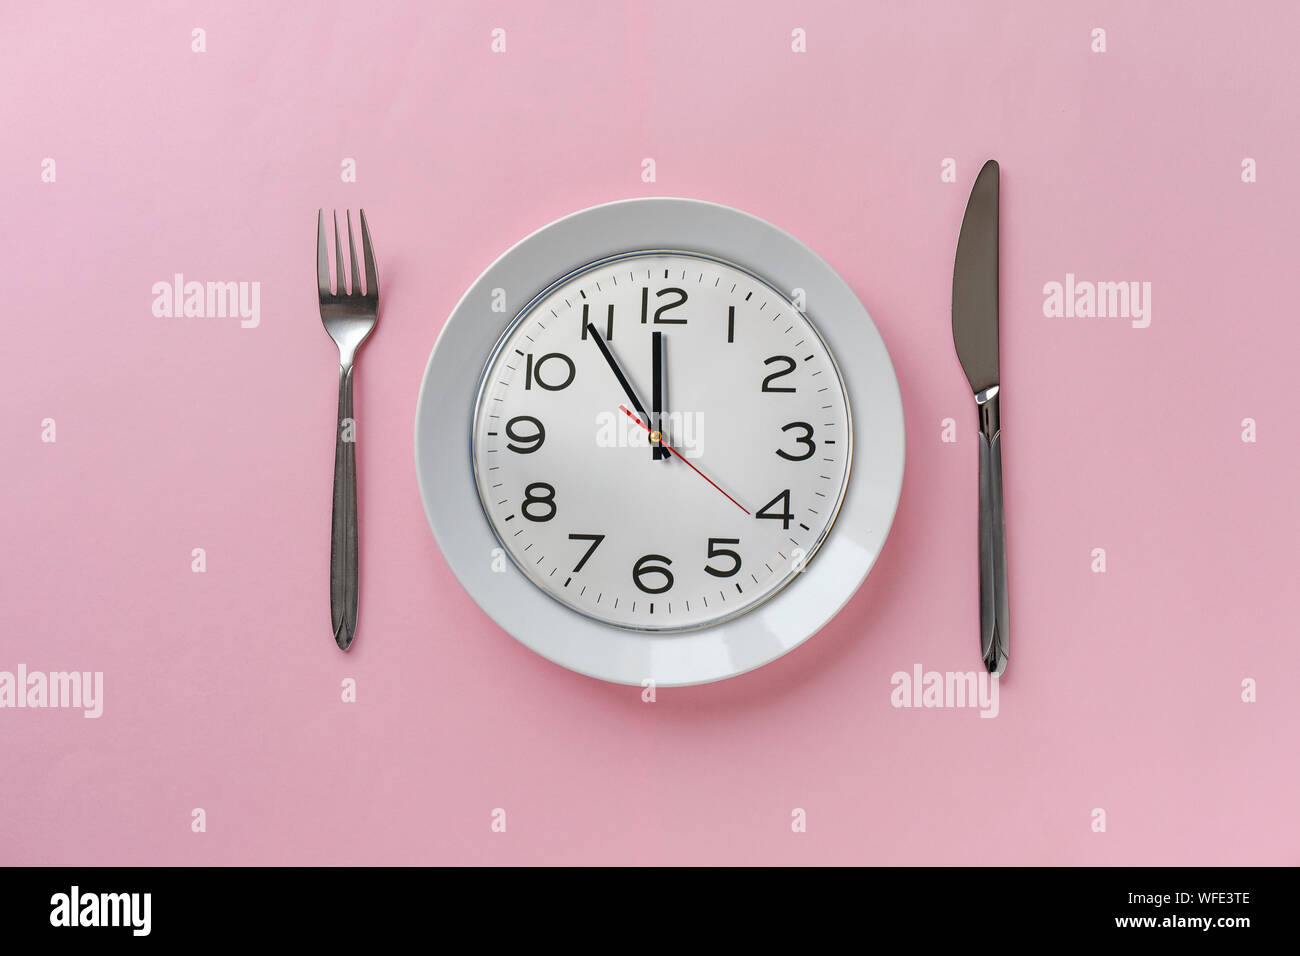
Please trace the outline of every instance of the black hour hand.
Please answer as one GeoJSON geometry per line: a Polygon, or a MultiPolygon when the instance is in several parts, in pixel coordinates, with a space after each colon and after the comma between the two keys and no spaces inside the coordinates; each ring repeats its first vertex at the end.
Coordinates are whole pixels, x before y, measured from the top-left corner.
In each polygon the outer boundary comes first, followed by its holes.
{"type": "Polygon", "coordinates": [[[672,459],[670,454],[662,445],[662,418],[665,400],[665,358],[663,333],[655,330],[652,334],[652,406],[650,418],[652,455],[653,460],[672,459]],[[655,435],[659,435],[658,440],[653,439],[655,435]]]}

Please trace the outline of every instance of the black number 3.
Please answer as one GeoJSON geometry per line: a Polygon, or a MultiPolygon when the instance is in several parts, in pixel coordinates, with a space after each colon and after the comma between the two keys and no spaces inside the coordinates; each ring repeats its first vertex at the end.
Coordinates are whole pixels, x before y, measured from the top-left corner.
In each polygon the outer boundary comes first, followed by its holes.
{"type": "Polygon", "coordinates": [[[813,428],[808,422],[792,422],[783,426],[781,430],[787,432],[793,429],[801,429],[805,433],[801,436],[796,436],[796,442],[805,447],[806,451],[802,454],[791,454],[779,448],[775,451],[778,456],[790,461],[804,461],[811,457],[816,449],[816,443],[812,440],[813,428]]]}

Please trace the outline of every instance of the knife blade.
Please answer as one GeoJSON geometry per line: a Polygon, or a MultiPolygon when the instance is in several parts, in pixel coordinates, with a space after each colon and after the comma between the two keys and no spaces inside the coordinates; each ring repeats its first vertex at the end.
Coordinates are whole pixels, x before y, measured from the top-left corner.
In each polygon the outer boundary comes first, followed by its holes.
{"type": "Polygon", "coordinates": [[[1001,453],[999,331],[999,227],[1000,171],[997,161],[989,160],[981,169],[970,194],[959,235],[954,263],[952,309],[952,327],[955,350],[975,397],[979,430],[979,537],[980,641],[981,657],[991,675],[1003,675],[1009,659],[1009,625],[1001,453]]]}

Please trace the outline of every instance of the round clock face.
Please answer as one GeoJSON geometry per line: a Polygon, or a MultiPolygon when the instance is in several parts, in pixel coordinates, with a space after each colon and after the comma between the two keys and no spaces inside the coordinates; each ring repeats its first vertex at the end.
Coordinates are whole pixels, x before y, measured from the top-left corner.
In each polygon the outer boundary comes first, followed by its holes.
{"type": "Polygon", "coordinates": [[[763,603],[799,578],[835,523],[849,481],[853,435],[848,396],[834,358],[815,328],[787,294],[757,275],[718,257],[677,250],[651,250],[612,256],[583,265],[542,291],[509,325],[483,371],[474,411],[471,457],[480,502],[501,547],[534,585],[578,614],[620,628],[656,631],[697,629],[733,618],[763,603]]]}

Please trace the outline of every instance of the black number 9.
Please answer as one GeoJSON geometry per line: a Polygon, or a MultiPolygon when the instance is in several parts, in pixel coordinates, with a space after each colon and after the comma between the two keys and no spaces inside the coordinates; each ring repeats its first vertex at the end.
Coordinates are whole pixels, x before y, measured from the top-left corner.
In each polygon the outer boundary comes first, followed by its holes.
{"type": "Polygon", "coordinates": [[[511,451],[521,454],[530,454],[541,448],[545,440],[545,428],[539,419],[531,416],[518,416],[507,421],[506,434],[514,443],[508,443],[506,447],[511,451]],[[518,425],[531,423],[532,428],[521,430],[518,425]]]}

